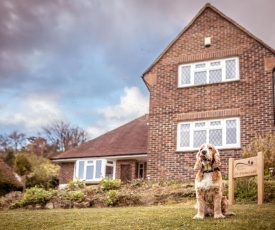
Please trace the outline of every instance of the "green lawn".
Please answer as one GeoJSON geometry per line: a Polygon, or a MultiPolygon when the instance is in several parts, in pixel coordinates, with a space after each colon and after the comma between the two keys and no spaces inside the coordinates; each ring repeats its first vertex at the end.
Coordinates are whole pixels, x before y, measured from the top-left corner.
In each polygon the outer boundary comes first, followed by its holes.
{"type": "Polygon", "coordinates": [[[202,229],[239,229],[237,230],[246,229],[252,230],[257,229],[275,229],[275,204],[265,204],[263,205],[235,205],[230,207],[230,211],[233,211],[238,215],[224,219],[207,218],[204,220],[193,220],[192,218],[196,212],[193,206],[179,205],[156,206],[146,207],[105,208],[76,209],[32,210],[20,210],[0,211],[0,229],[13,229],[65,229],[106,229],[110,230],[117,229],[202,229]]]}

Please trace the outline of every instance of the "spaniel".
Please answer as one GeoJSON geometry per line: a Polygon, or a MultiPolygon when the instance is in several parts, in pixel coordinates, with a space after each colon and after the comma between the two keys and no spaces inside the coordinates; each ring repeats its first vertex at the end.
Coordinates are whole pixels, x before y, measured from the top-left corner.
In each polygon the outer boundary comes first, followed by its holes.
{"type": "Polygon", "coordinates": [[[209,144],[203,144],[200,148],[196,156],[196,163],[194,169],[198,170],[195,181],[195,186],[197,202],[197,206],[198,212],[192,219],[202,219],[206,216],[214,216],[214,218],[225,218],[225,216],[236,215],[232,212],[228,212],[228,202],[227,198],[223,194],[222,176],[219,168],[220,164],[220,156],[218,151],[213,145],[209,144]]]}

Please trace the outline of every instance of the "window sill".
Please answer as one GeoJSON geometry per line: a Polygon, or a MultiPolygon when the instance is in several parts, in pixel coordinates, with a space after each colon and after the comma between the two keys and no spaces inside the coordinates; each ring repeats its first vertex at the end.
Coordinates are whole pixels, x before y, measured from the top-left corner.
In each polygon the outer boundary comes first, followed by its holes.
{"type": "MultiPolygon", "coordinates": [[[[234,150],[240,150],[243,148],[239,147],[224,147],[222,148],[218,148],[219,151],[223,151],[234,150]]],[[[200,149],[199,148],[197,149],[181,150],[176,150],[175,152],[176,154],[181,153],[185,153],[196,152],[200,149]]]]}
{"type": "Polygon", "coordinates": [[[227,81],[219,82],[204,84],[192,85],[182,86],[178,86],[177,89],[181,89],[190,88],[199,87],[206,86],[204,87],[208,86],[217,85],[227,83],[231,83],[238,82],[241,80],[239,79],[235,79],[237,80],[233,80],[227,81]]]}

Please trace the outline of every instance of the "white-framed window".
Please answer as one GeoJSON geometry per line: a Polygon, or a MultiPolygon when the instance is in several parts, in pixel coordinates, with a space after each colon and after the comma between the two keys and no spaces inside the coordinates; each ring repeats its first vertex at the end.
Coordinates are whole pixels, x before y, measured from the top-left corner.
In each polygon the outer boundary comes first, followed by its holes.
{"type": "Polygon", "coordinates": [[[200,146],[205,143],[210,143],[219,148],[235,148],[240,147],[240,120],[238,116],[233,118],[219,119],[203,120],[199,121],[183,122],[178,123],[177,134],[177,151],[195,150],[199,149],[200,146]]]}
{"type": "Polygon", "coordinates": [[[237,80],[239,79],[239,57],[233,57],[231,58],[221,59],[202,62],[191,63],[187,64],[179,65],[178,70],[178,87],[184,87],[196,85],[200,85],[213,83],[220,82],[225,82],[237,80]]]}
{"type": "Polygon", "coordinates": [[[88,182],[97,182],[101,180],[102,178],[107,177],[114,179],[114,172],[115,162],[110,160],[102,159],[82,159],[76,161],[75,178],[76,178],[80,180],[84,180],[88,182]]]}
{"type": "Polygon", "coordinates": [[[139,180],[140,178],[144,178],[145,164],[144,162],[139,162],[138,165],[138,176],[139,180]]]}
{"type": "Polygon", "coordinates": [[[109,177],[110,179],[114,179],[114,161],[107,160],[106,162],[106,166],[105,177],[109,177]]]}

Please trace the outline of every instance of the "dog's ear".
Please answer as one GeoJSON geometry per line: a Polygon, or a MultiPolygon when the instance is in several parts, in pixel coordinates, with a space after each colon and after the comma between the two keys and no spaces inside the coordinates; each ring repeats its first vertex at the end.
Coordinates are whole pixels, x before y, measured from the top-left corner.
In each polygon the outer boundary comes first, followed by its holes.
{"type": "Polygon", "coordinates": [[[202,164],[200,158],[200,149],[196,155],[196,162],[194,168],[194,170],[200,170],[202,168],[202,164]]]}
{"type": "Polygon", "coordinates": [[[214,155],[214,163],[217,167],[221,165],[220,159],[220,155],[219,151],[215,148],[214,147],[215,152],[214,155]]]}

